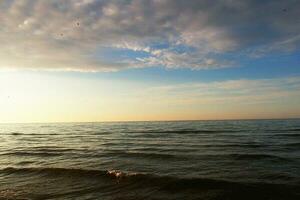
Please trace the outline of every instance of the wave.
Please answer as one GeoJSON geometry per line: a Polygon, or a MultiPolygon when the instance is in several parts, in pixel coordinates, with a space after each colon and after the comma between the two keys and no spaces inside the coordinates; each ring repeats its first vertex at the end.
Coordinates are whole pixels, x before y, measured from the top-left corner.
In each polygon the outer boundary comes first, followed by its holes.
{"type": "Polygon", "coordinates": [[[296,128],[292,129],[286,129],[289,131],[293,131],[298,132],[299,131],[300,133],[300,128],[296,128]]]}
{"type": "Polygon", "coordinates": [[[225,148],[230,147],[234,147],[249,148],[255,148],[268,146],[265,144],[260,144],[250,143],[246,143],[238,144],[232,143],[226,144],[227,143],[223,144],[201,144],[196,146],[203,147],[221,147],[225,148]]]}
{"type": "Polygon", "coordinates": [[[36,168],[32,167],[24,168],[20,168],[8,167],[0,170],[0,172],[5,173],[19,173],[23,174],[30,173],[42,174],[44,173],[56,175],[66,174],[71,174],[75,176],[80,176],[82,175],[89,176],[89,175],[93,176],[97,175],[98,176],[106,175],[108,171],[92,170],[69,168],[36,168]]]}
{"type": "Polygon", "coordinates": [[[20,132],[13,132],[9,134],[14,135],[15,135],[15,136],[24,134],[20,132]]]}
{"type": "MultiPolygon", "coordinates": [[[[173,187],[196,187],[200,186],[202,187],[224,188],[234,186],[242,186],[246,187],[251,186],[276,186],[281,184],[267,183],[259,182],[253,183],[222,180],[194,177],[196,178],[185,178],[173,176],[164,176],[153,174],[133,172],[128,172],[117,170],[103,170],[91,169],[69,168],[44,168],[34,167],[22,168],[8,167],[0,169],[0,173],[9,174],[34,174],[47,175],[55,177],[58,176],[58,177],[63,176],[77,178],[108,178],[112,180],[125,181],[139,181],[151,183],[170,183],[177,184],[173,187]]],[[[300,186],[296,186],[300,188],[300,186]]]]}
{"type": "MultiPolygon", "coordinates": [[[[158,130],[152,129],[154,130],[142,130],[126,131],[123,133],[137,133],[150,134],[154,133],[154,134],[158,133],[165,134],[200,134],[219,133],[231,133],[248,132],[252,130],[248,129],[228,129],[214,130],[202,129],[204,130],[191,129],[187,129],[169,130],[158,130]]],[[[277,130],[271,129],[262,129],[261,131],[268,133],[273,133],[292,132],[300,132],[300,128],[292,128],[290,129],[275,129],[277,130]]]]}
{"type": "Polygon", "coordinates": [[[62,135],[58,133],[31,133],[15,132],[9,132],[11,133],[7,133],[5,134],[16,136],[43,136],[58,135],[62,135]]]}
{"type": "Polygon", "coordinates": [[[170,181],[183,184],[186,183],[201,184],[201,186],[209,185],[220,186],[225,186],[228,184],[246,184],[248,183],[236,182],[232,182],[224,180],[209,179],[201,178],[183,178],[172,176],[161,176],[153,174],[142,173],[134,172],[128,172],[117,170],[103,170],[91,169],[69,168],[50,168],[32,167],[22,168],[9,167],[0,169],[0,173],[13,174],[39,174],[44,175],[46,174],[50,176],[61,176],[76,177],[89,178],[87,177],[93,178],[97,177],[119,179],[124,179],[130,180],[128,179],[137,180],[147,180],[153,182],[161,181],[160,182],[170,181]]]}
{"type": "Polygon", "coordinates": [[[171,134],[199,134],[204,133],[202,134],[213,133],[219,133],[238,132],[240,131],[234,130],[195,130],[186,129],[182,130],[149,130],[131,131],[126,131],[123,133],[145,133],[143,134],[152,133],[171,134]]]}
{"type": "Polygon", "coordinates": [[[261,175],[261,178],[271,180],[286,180],[290,181],[295,179],[296,178],[290,175],[291,174],[276,172],[278,173],[274,173],[266,174],[261,175]]]}
{"type": "Polygon", "coordinates": [[[276,161],[289,161],[289,159],[278,156],[267,154],[242,154],[236,153],[238,154],[230,154],[227,156],[234,158],[236,160],[260,160],[260,159],[264,160],[266,159],[276,161]]]}
{"type": "Polygon", "coordinates": [[[253,153],[249,154],[244,153],[214,154],[175,154],[165,153],[143,152],[130,152],[116,151],[114,152],[110,152],[106,153],[106,155],[113,156],[123,157],[147,159],[158,159],[175,160],[190,159],[194,160],[201,159],[219,159],[226,160],[230,159],[237,160],[247,160],[251,161],[256,160],[267,160],[275,162],[287,162],[291,161],[290,159],[281,157],[279,156],[268,154],[253,153]]]}
{"type": "Polygon", "coordinates": [[[272,136],[286,137],[300,137],[300,134],[294,133],[293,134],[291,133],[287,134],[277,134],[272,136]]]}
{"type": "Polygon", "coordinates": [[[10,153],[4,153],[0,154],[0,155],[11,156],[35,156],[44,157],[59,156],[63,155],[62,153],[48,152],[12,152],[10,153]]]}
{"type": "Polygon", "coordinates": [[[300,147],[300,142],[297,142],[293,143],[288,143],[284,145],[287,147],[300,147]]]}
{"type": "Polygon", "coordinates": [[[175,159],[180,156],[179,155],[169,154],[160,153],[156,153],[136,152],[127,152],[118,151],[114,152],[110,152],[105,154],[108,155],[123,157],[138,158],[155,159],[175,159]]]}
{"type": "MultiPolygon", "coordinates": [[[[105,190],[109,200],[110,199],[181,199],[185,196],[187,199],[230,199],[234,200],[241,199],[286,199],[299,199],[299,193],[300,185],[287,185],[257,182],[255,183],[200,178],[182,178],[174,176],[160,176],[153,174],[126,172],[115,170],[74,169],[66,168],[17,168],[9,167],[0,169],[0,173],[9,176],[19,176],[23,177],[27,175],[38,180],[45,179],[47,180],[52,179],[51,183],[56,185],[53,187],[64,187],[64,179],[68,185],[72,179],[72,183],[76,183],[79,190],[72,191],[65,187],[66,193],[75,195],[91,193],[91,192],[98,193],[105,190]],[[115,198],[116,195],[123,196],[123,198],[115,198]],[[54,180],[60,181],[58,186],[54,180]],[[128,196],[128,194],[134,194],[134,196],[128,196]],[[204,198],[203,195],[209,195],[204,198]],[[92,185],[87,183],[93,183],[92,185]]],[[[52,195],[53,199],[58,196],[52,195]]]]}

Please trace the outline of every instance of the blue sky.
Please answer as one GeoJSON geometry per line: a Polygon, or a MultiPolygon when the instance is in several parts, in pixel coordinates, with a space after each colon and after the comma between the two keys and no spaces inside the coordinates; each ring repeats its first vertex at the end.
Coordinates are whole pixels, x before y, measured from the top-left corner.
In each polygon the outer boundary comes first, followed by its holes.
{"type": "MultiPolygon", "coordinates": [[[[241,58],[237,59],[238,65],[233,67],[225,68],[221,69],[205,70],[177,69],[166,69],[163,67],[158,67],[144,68],[124,70],[116,72],[96,73],[66,73],[71,76],[81,76],[91,78],[99,78],[131,80],[169,82],[178,82],[209,81],[215,81],[237,79],[251,79],[276,78],[294,76],[300,76],[300,51],[294,51],[296,52],[289,53],[270,55],[260,58],[253,59],[245,58],[241,58]]],[[[113,57],[118,56],[114,53],[113,57]]]]}
{"type": "Polygon", "coordinates": [[[0,59],[0,104],[3,114],[0,120],[12,122],[27,121],[77,121],[199,119],[266,118],[300,117],[300,107],[296,102],[300,101],[300,26],[299,15],[300,3],[296,0],[268,0],[264,1],[254,0],[239,1],[235,0],[216,1],[204,0],[185,1],[177,0],[54,0],[50,1],[34,0],[5,0],[0,2],[0,40],[1,44],[0,59]],[[32,116],[27,115],[32,107],[36,107],[32,116]]]}

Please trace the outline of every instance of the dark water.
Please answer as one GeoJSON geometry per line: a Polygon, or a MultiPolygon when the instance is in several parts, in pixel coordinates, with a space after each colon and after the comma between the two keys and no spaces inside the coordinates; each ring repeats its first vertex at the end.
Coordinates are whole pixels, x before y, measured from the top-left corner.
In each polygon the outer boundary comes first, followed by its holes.
{"type": "Polygon", "coordinates": [[[77,123],[55,124],[0,124],[0,199],[102,199],[106,200],[117,199],[121,200],[134,199],[256,199],[300,199],[300,120],[252,120],[248,121],[205,121],[183,122],[141,122],[119,123],[77,123]]]}

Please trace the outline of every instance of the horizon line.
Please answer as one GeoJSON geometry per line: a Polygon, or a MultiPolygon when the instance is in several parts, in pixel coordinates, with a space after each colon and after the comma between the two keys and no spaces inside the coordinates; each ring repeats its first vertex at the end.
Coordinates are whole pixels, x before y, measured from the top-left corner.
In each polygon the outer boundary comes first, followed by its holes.
{"type": "Polygon", "coordinates": [[[142,122],[187,122],[206,121],[245,121],[250,120],[248,121],[261,120],[300,120],[300,117],[294,117],[288,118],[290,117],[286,118],[244,118],[236,119],[238,118],[226,119],[199,119],[183,120],[185,119],[179,120],[118,120],[98,121],[72,121],[74,122],[69,121],[55,122],[4,122],[0,122],[0,126],[2,124],[57,124],[76,123],[119,123],[142,122]]]}

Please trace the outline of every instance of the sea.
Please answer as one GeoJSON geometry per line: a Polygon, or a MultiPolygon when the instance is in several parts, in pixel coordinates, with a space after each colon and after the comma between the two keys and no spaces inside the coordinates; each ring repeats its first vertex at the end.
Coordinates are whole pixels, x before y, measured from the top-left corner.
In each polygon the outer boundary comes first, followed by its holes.
{"type": "Polygon", "coordinates": [[[192,200],[196,199],[205,200],[280,200],[300,200],[300,119],[290,119],[288,120],[252,120],[184,121],[137,122],[68,123],[0,124],[0,200],[20,199],[25,200],[65,199],[138,200],[192,200]]]}

